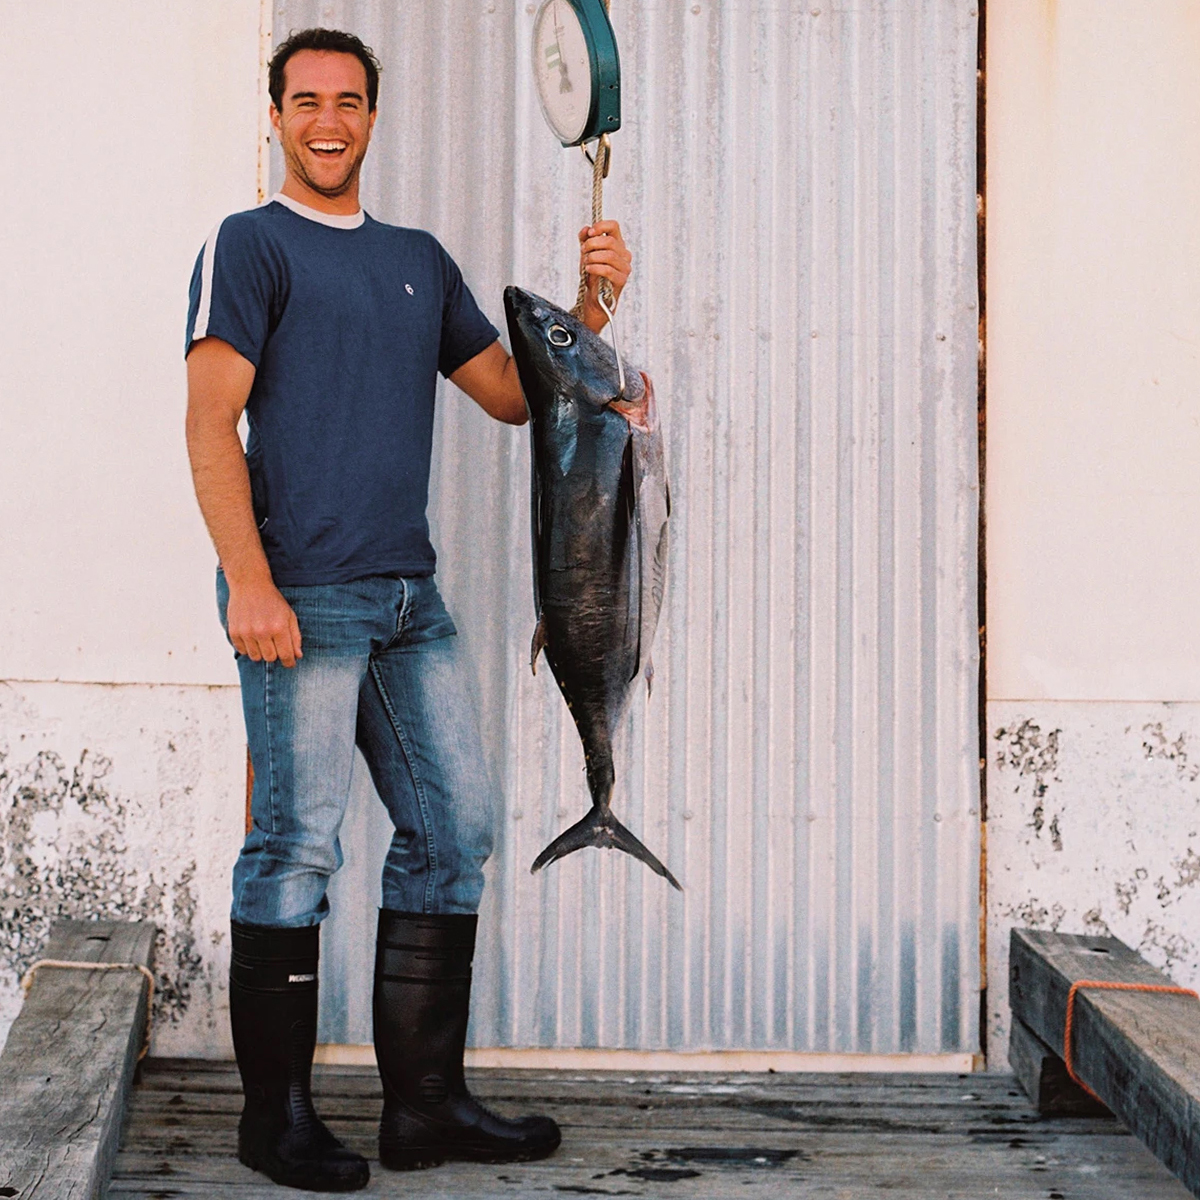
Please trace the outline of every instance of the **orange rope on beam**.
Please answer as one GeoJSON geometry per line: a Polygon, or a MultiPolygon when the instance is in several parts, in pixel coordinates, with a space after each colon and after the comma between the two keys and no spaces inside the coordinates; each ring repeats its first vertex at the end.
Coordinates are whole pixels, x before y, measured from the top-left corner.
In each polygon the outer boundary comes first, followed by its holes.
{"type": "Polygon", "coordinates": [[[1178,994],[1200,999],[1195,990],[1169,985],[1159,985],[1104,981],[1085,980],[1074,983],[1071,987],[1068,996],[1066,1010],[1063,1058],[1069,1078],[1095,1099],[1103,1103],[1101,1099],[1076,1073],[1073,1066],[1072,1038],[1076,992],[1082,988],[1093,988],[1102,990],[1178,994]]]}

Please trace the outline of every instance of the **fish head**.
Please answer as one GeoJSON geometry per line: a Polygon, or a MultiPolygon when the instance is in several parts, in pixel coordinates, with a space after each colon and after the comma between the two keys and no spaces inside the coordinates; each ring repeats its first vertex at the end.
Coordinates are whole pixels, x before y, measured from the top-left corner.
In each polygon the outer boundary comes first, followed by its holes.
{"type": "MultiPolygon", "coordinates": [[[[529,411],[535,422],[555,405],[571,399],[583,412],[602,413],[619,395],[619,374],[616,357],[608,343],[574,316],[541,297],[512,285],[504,291],[505,310],[512,348],[529,411]]],[[[626,399],[634,400],[641,396],[643,385],[639,373],[627,370],[626,399]]]]}

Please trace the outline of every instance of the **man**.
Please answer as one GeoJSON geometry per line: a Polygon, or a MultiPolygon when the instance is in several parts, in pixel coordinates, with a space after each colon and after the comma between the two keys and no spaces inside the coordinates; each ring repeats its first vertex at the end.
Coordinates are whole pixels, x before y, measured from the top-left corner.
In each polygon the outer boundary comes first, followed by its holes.
{"type": "MultiPolygon", "coordinates": [[[[482,865],[491,851],[494,790],[485,769],[470,679],[436,586],[426,516],[435,384],[439,370],[498,420],[520,425],[527,418],[516,370],[446,252],[429,234],[377,223],[359,208],[359,176],[377,113],[378,65],[367,47],[347,33],[316,29],[295,34],[278,48],[270,65],[271,121],[287,162],[283,190],[263,206],[225,219],[206,241],[193,274],[187,338],[189,454],[199,503],[220,558],[217,601],[236,655],[255,779],[250,830],[234,870],[230,999],[233,1037],[245,1094],[238,1157],[280,1183],[317,1190],[355,1190],[368,1182],[368,1164],[336,1140],[313,1112],[309,1083],[316,1032],[318,939],[328,880],[342,860],[337,836],[347,801],[354,745],[361,747],[396,830],[384,865],[374,993],[375,1046],[384,1089],[379,1155],[384,1166],[406,1170],[456,1158],[502,1161],[542,1157],[558,1147],[560,1130],[545,1116],[505,1120],[477,1105],[464,1086],[462,1062],[482,865]],[[236,428],[244,409],[250,426],[244,453],[236,428]]],[[[595,292],[604,277],[618,294],[629,276],[631,257],[614,222],[580,231],[581,261],[590,281],[584,320],[598,332],[605,322],[595,292]]]]}

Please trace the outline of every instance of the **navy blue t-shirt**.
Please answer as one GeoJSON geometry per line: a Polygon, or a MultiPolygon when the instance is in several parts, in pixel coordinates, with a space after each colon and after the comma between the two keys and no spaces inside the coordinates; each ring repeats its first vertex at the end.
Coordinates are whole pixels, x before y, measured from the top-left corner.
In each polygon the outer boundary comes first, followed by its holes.
{"type": "Polygon", "coordinates": [[[377,574],[430,575],[436,566],[426,515],[437,372],[448,376],[496,340],[498,332],[478,307],[453,260],[431,234],[377,222],[363,212],[347,218],[322,214],[279,196],[257,208],[227,217],[211,234],[197,260],[191,280],[185,354],[197,340],[210,335],[230,344],[257,368],[247,407],[249,434],[246,450],[256,522],[277,585],[337,583],[377,574]]]}

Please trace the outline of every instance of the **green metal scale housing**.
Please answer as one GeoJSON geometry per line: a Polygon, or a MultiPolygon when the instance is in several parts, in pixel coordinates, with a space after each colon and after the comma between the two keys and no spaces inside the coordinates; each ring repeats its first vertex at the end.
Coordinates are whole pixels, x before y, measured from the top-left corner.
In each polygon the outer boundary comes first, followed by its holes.
{"type": "Polygon", "coordinates": [[[616,41],[604,0],[544,0],[536,15],[533,34],[533,68],[541,106],[548,124],[564,146],[579,145],[620,129],[620,69],[616,41]]]}

